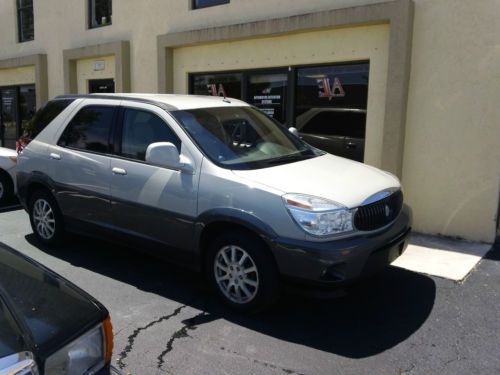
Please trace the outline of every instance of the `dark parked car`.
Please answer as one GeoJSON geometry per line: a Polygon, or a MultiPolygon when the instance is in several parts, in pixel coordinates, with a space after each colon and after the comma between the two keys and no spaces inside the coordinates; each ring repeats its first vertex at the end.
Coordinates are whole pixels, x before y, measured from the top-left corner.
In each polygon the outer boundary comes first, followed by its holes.
{"type": "Polygon", "coordinates": [[[315,147],[332,154],[354,160],[363,162],[364,156],[365,131],[366,125],[366,110],[362,109],[344,108],[311,108],[297,117],[296,126],[300,136],[303,140],[315,147]]]}
{"type": "Polygon", "coordinates": [[[0,374],[34,375],[93,374],[109,374],[117,371],[110,368],[110,363],[113,346],[113,334],[109,314],[105,307],[92,297],[68,281],[33,260],[6,246],[0,244],[0,374]]]}

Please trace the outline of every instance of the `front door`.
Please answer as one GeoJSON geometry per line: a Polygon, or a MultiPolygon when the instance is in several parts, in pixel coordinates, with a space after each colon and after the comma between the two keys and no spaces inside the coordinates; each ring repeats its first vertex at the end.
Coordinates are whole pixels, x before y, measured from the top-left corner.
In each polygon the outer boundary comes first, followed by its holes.
{"type": "MultiPolygon", "coordinates": [[[[130,103],[121,110],[121,133],[117,141],[118,157],[113,158],[111,162],[112,177],[111,186],[113,220],[115,225],[125,233],[151,240],[175,249],[192,249],[194,237],[194,227],[193,223],[197,207],[197,187],[199,174],[192,175],[169,169],[148,164],[145,160],[146,149],[153,142],[170,142],[177,146],[179,153],[183,151],[180,139],[168,124],[165,112],[156,107],[139,103],[130,103]]],[[[178,251],[174,253],[183,259],[193,255],[185,251],[178,251]]]]}

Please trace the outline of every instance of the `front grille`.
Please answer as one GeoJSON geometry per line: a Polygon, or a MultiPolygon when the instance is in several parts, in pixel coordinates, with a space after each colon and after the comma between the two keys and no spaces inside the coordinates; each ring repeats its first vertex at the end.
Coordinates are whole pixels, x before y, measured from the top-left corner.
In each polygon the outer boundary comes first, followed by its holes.
{"type": "Polygon", "coordinates": [[[392,222],[399,214],[403,205],[403,193],[399,190],[378,201],[359,207],[354,216],[354,225],[358,230],[369,231],[378,229],[392,222]]]}

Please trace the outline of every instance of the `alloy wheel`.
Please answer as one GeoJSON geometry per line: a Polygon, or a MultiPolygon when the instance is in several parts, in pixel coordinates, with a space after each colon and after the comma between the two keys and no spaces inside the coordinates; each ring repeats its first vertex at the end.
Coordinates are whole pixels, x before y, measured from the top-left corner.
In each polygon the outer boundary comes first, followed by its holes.
{"type": "Polygon", "coordinates": [[[231,302],[239,304],[244,304],[253,300],[258,293],[259,285],[259,276],[257,268],[253,259],[245,250],[240,247],[233,245],[229,245],[220,249],[214,259],[214,267],[215,279],[219,288],[222,292],[231,302]]]}
{"type": "Polygon", "coordinates": [[[54,212],[52,208],[48,202],[44,199],[39,199],[34,202],[33,208],[33,219],[37,233],[45,240],[50,240],[54,236],[56,228],[55,217],[54,212]]]}

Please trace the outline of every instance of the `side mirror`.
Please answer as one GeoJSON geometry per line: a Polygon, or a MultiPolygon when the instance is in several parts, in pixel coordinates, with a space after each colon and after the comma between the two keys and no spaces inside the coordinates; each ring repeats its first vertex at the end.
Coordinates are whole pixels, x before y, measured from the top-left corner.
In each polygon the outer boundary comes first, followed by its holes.
{"type": "Polygon", "coordinates": [[[299,137],[299,133],[297,129],[298,128],[292,127],[291,127],[287,130],[289,130],[289,132],[298,137],[299,137]]]}
{"type": "Polygon", "coordinates": [[[186,173],[194,174],[194,168],[191,161],[187,157],[180,155],[175,145],[169,142],[157,142],[149,145],[146,151],[145,161],[153,165],[179,170],[186,173]]]}

